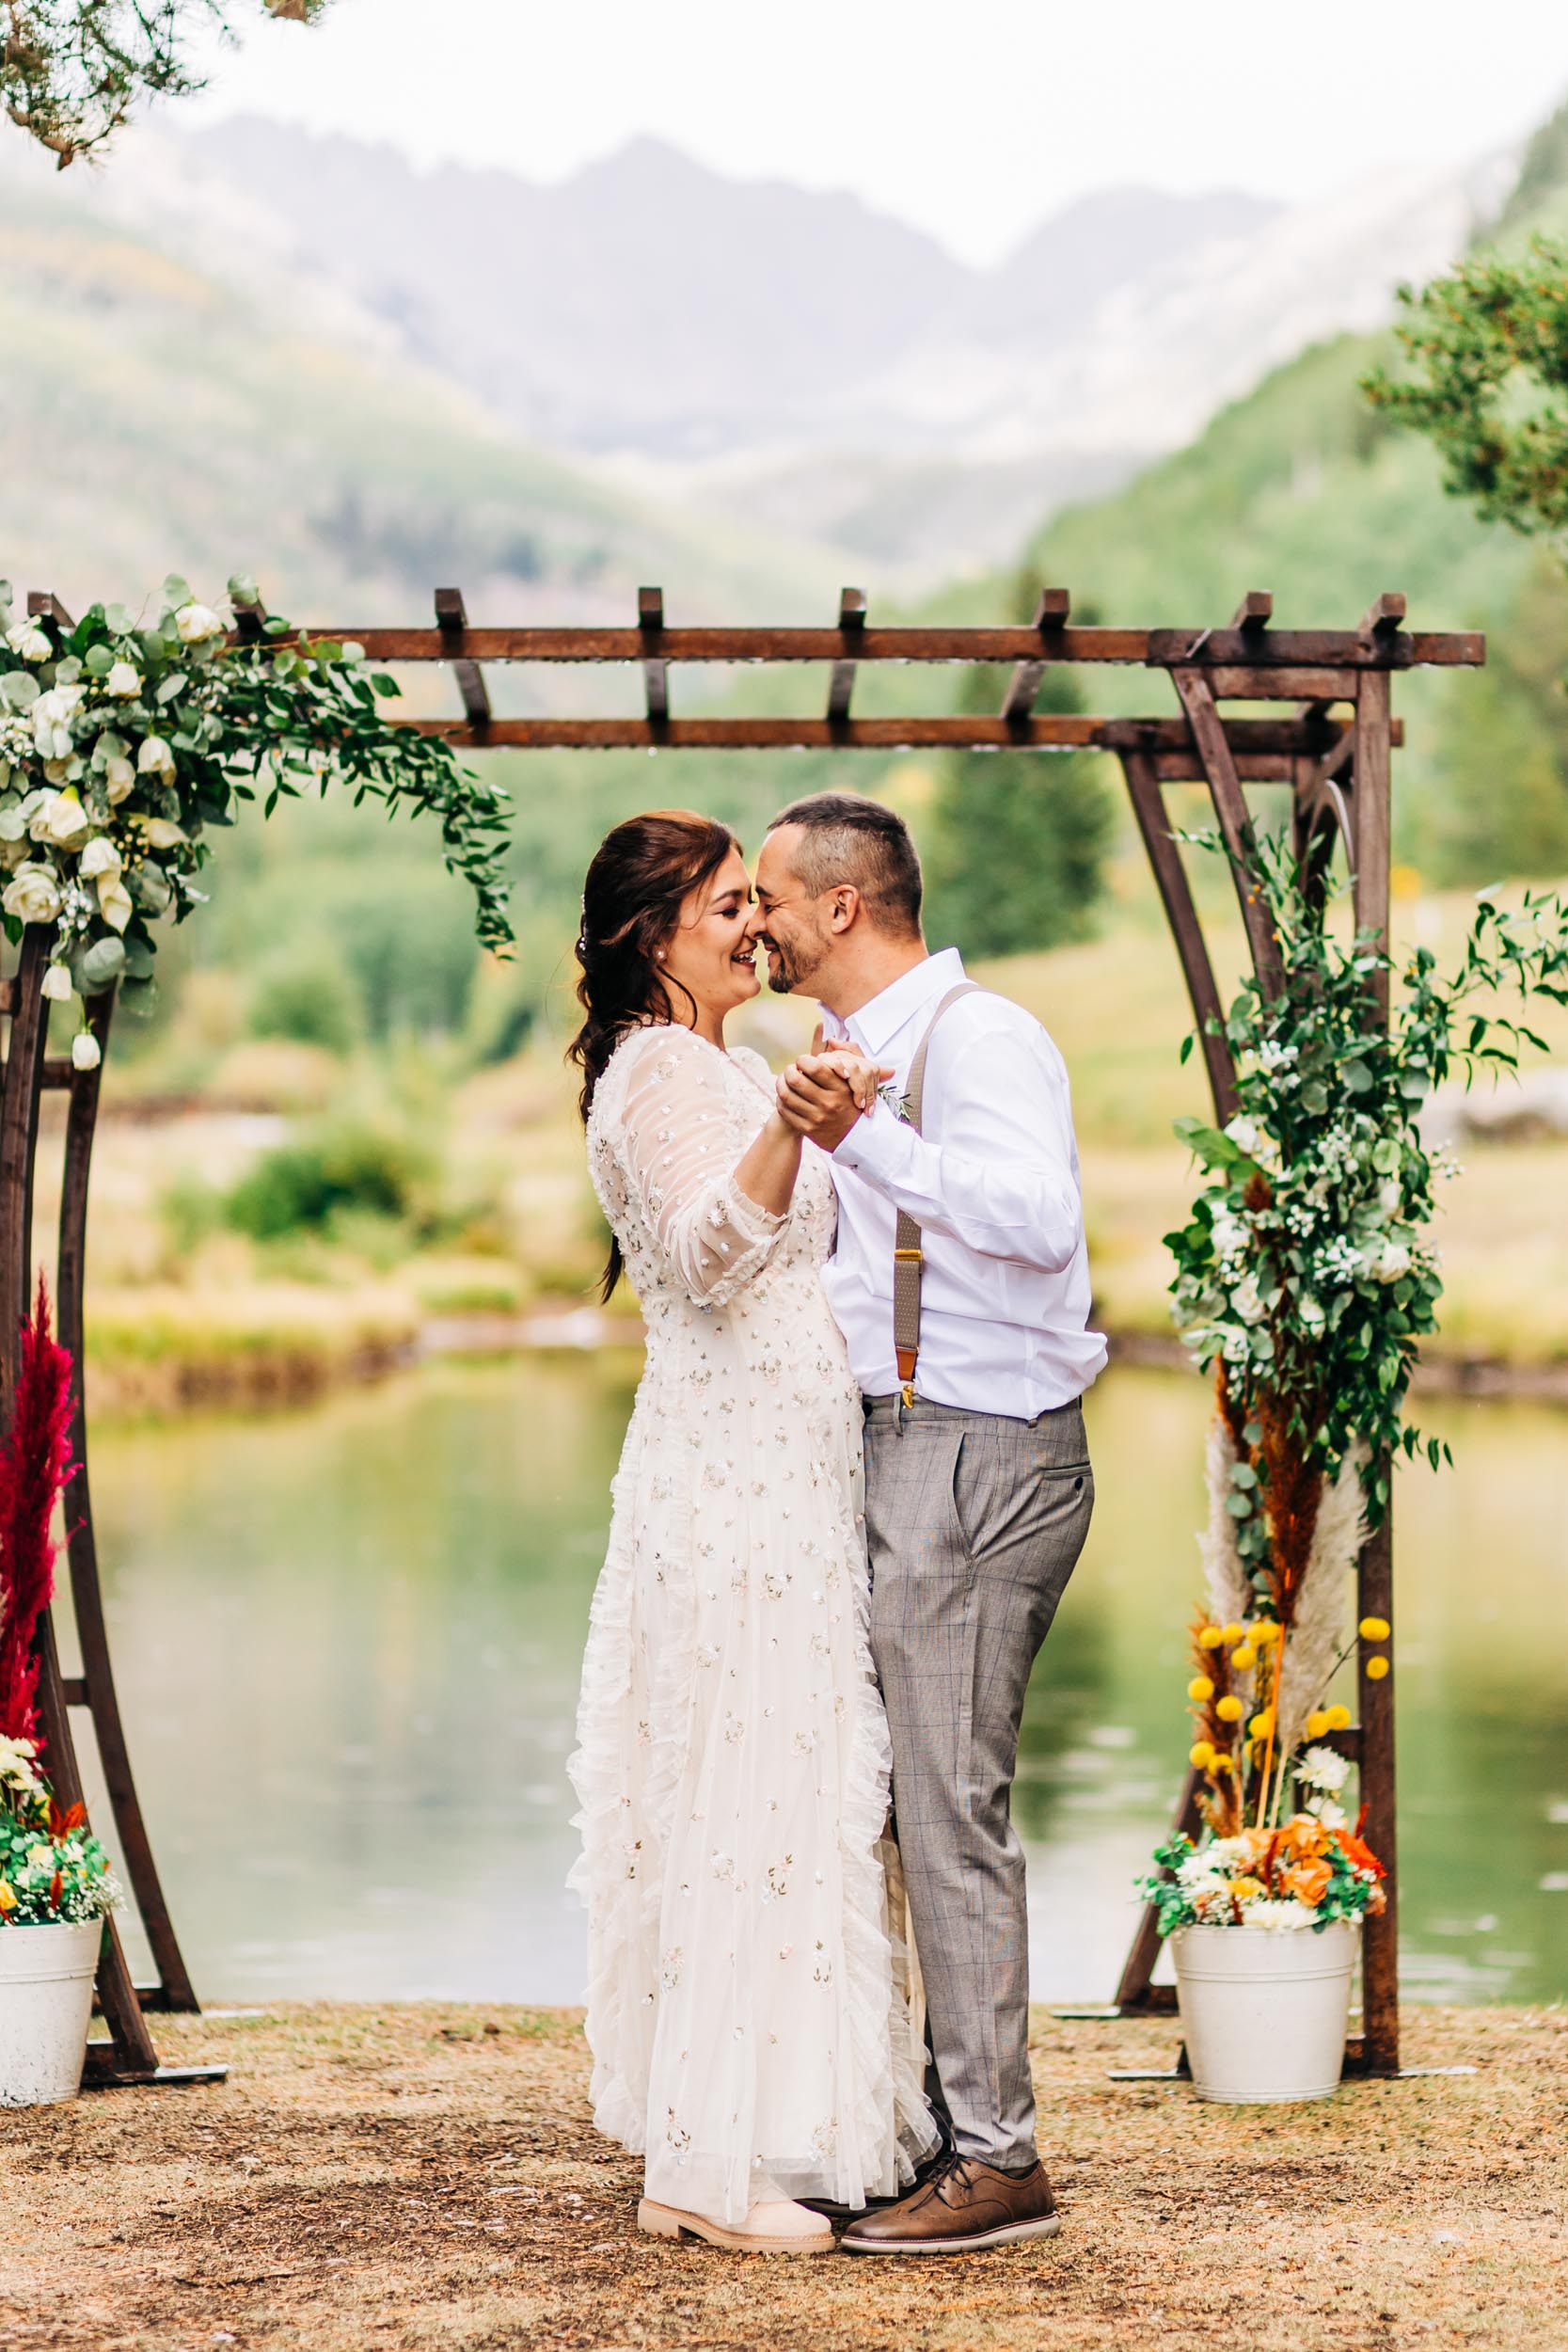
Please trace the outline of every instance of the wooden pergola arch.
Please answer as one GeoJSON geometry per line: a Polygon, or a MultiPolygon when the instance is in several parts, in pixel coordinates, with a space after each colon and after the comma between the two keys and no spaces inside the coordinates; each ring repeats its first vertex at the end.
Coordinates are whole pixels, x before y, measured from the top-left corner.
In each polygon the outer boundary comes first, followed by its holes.
{"type": "MultiPolygon", "coordinates": [[[[1391,752],[1403,739],[1389,705],[1393,674],[1417,667],[1480,665],[1485,655],[1481,634],[1408,632],[1403,596],[1383,596],[1353,630],[1275,630],[1269,596],[1249,594],[1227,627],[1148,629],[1072,625],[1068,592],[1046,590],[1028,627],[871,626],[862,593],[845,589],[836,628],[667,627],[660,590],[641,589],[636,627],[472,628],[459,590],[436,591],[434,628],[310,632],[354,640],[376,665],[441,664],[451,668],[464,716],[402,722],[465,747],[533,749],[1101,750],[1117,756],[1183,971],[1217,1119],[1235,1111],[1235,1073],[1225,1038],[1206,1025],[1222,1005],[1201,923],[1163,805],[1167,783],[1205,784],[1226,842],[1243,850],[1248,785],[1289,787],[1296,848],[1320,874],[1343,842],[1359,927],[1387,936],[1391,752]],[[637,718],[499,717],[492,711],[485,663],[634,664],[641,671],[644,711],[637,718]],[[670,673],[681,664],[830,665],[826,707],[820,717],[674,715],[670,673]],[[1008,665],[1009,681],[995,713],[856,717],[851,705],[861,664],[1008,665]],[[1174,707],[1134,719],[1035,711],[1046,667],[1058,663],[1132,665],[1168,675],[1174,707]],[[1231,703],[1273,705],[1266,715],[1226,713],[1231,703]]],[[[72,1477],[66,1498],[71,1581],[82,1674],[62,1677],[52,1623],[40,1627],[42,1719],[55,1787],[67,1804],[82,1796],[72,1717],[87,1715],[98,1746],[125,1875],[151,1949],[156,1980],[136,1987],[111,1922],[97,1987],[109,2038],[89,2052],[89,2081],[198,2079],[222,2068],[161,2069],[147,2013],[199,2009],[162,1888],[134,1782],[106,1634],[91,1513],[82,1361],[87,1200],[102,1073],[46,1059],[45,934],[27,928],[15,977],[0,985],[9,1035],[0,1098],[0,1418],[10,1413],[30,1279],[33,1184],[41,1091],[69,1091],[55,1284],[60,1334],[79,1365],[72,1477]]],[[[1337,1742],[1359,1768],[1370,1841],[1395,1872],[1394,1675],[1371,1680],[1358,1661],[1359,1723],[1337,1742]]],[[[1396,1896],[1364,1931],[1364,2034],[1349,2052],[1350,2068],[1383,2074],[1400,2071],[1396,1896]]],[[[1132,2015],[1170,2009],[1174,1996],[1151,1983],[1158,1931],[1145,1914],[1109,2013],[1132,2015]]],[[[1358,1614],[1392,1615],[1392,1526],[1386,1518],[1358,1562],[1358,1614]]],[[[1249,954],[1266,990],[1279,982],[1278,951],[1263,911],[1237,882],[1249,954]]],[[[114,1001],[108,991],[87,1008],[94,1033],[106,1047],[114,1001]]],[[[259,609],[240,613],[236,642],[255,641],[263,618],[259,609]]],[[[33,594],[27,610],[71,623],[53,596],[33,594]]],[[[1196,1772],[1184,1785],[1177,1820],[1196,1819],[1196,1772]]]]}

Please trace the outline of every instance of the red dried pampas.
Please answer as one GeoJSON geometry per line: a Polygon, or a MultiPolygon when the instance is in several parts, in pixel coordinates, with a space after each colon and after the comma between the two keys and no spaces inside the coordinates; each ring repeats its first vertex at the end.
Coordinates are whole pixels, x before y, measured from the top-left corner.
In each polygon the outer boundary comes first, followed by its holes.
{"type": "Polygon", "coordinates": [[[40,1617],[52,1597],[56,1548],[53,1533],[54,1509],[69,1474],[72,1406],[72,1358],[53,1337],[47,1289],[40,1276],[34,1312],[22,1326],[19,1375],[10,1431],[0,1452],[0,1736],[37,1740],[37,1660],[33,1645],[40,1617]]]}

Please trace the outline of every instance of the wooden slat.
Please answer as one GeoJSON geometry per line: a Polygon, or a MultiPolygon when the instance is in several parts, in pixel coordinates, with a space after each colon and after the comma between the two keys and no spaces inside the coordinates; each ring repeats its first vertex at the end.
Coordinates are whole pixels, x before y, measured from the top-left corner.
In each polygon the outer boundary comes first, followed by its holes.
{"type": "MultiPolygon", "coordinates": [[[[1050,750],[1137,748],[1192,755],[1192,737],[1181,720],[1132,720],[1070,713],[1044,713],[1016,728],[989,714],[881,716],[847,721],[836,726],[811,717],[733,717],[670,720],[656,736],[642,719],[497,719],[485,739],[494,746],[541,749],[637,749],[655,741],[679,748],[740,749],[950,749],[1019,747],[1050,750]]],[[[1235,759],[1242,762],[1257,753],[1294,756],[1320,749],[1323,733],[1289,719],[1242,718],[1224,723],[1235,759]]],[[[388,723],[440,736],[456,745],[473,740],[465,722],[443,719],[401,720],[393,716],[388,723]]]]}
{"type": "Polygon", "coordinates": [[[661,740],[670,717],[668,659],[663,655],[664,613],[662,590],[657,587],[643,587],[639,590],[639,639],[645,688],[646,720],[649,728],[659,731],[661,740]]]}
{"type": "MultiPolygon", "coordinates": [[[[191,2012],[199,2008],[161,1884],[134,1778],[116,1688],[109,1639],[104,1618],[89,1481],[84,1343],[85,1263],[89,1175],[103,1071],[100,1066],[76,1075],[67,1121],[59,1219],[56,1291],[60,1340],[72,1352],[76,1372],[71,1456],[73,1466],[63,1501],[74,1617],[94,1731],[118,1840],[160,1980],[157,2007],[191,2012]]],[[[89,1000],[88,1022],[103,1052],[106,1051],[115,1001],[112,990],[89,1000]]],[[[150,2004],[137,1995],[137,2013],[150,2004]]]]}
{"type": "Polygon", "coordinates": [[[62,632],[68,634],[74,628],[75,624],[71,614],[53,592],[33,591],[28,594],[26,607],[28,618],[52,618],[62,632]]]}
{"type": "Polygon", "coordinates": [[[249,600],[235,598],[233,604],[235,622],[234,635],[242,644],[254,644],[262,641],[267,614],[264,604],[259,596],[249,600]]]}
{"type": "Polygon", "coordinates": [[[862,589],[847,587],[841,590],[839,626],[846,657],[833,662],[830,679],[827,715],[831,725],[841,726],[849,717],[857,662],[851,648],[857,645],[864,632],[867,598],[862,589]]]}
{"type": "Polygon", "coordinates": [[[1232,619],[1231,628],[1250,637],[1266,628],[1272,617],[1274,600],[1271,593],[1255,591],[1246,594],[1232,619]]]}
{"type": "Polygon", "coordinates": [[[1386,642],[1401,632],[1407,612],[1407,598],[1401,593],[1386,593],[1378,597],[1363,616],[1356,633],[1364,639],[1386,642]]]}
{"type": "Polygon", "coordinates": [[[492,717],[490,698],[480,664],[463,652],[468,623],[462,591],[455,588],[438,588],[434,592],[438,628],[450,648],[452,671],[474,743],[483,743],[488,737],[492,717]]]}
{"type": "MultiPolygon", "coordinates": [[[[1484,660],[1485,640],[1481,632],[1416,634],[1372,641],[1351,631],[1270,631],[1260,638],[1237,630],[1143,629],[1069,626],[1052,649],[1053,660],[1161,667],[1271,664],[1355,670],[1417,666],[1477,666],[1484,660]]],[[[867,628],[855,654],[861,662],[1011,663],[1038,658],[1038,633],[1025,627],[905,627],[867,628]]],[[[832,662],[844,650],[837,628],[711,626],[664,629],[659,653],[670,663],[832,662]]],[[[646,654],[641,628],[588,626],[568,628],[476,628],[466,632],[467,654],[483,662],[641,662],[646,654]]],[[[438,661],[450,658],[439,628],[311,628],[293,635],[355,640],[377,662],[438,661]]]]}
{"type": "MultiPolygon", "coordinates": [[[[1047,664],[1045,657],[1020,662],[1013,671],[1000,715],[1015,733],[1026,725],[1033,714],[1034,705],[1047,664]]],[[[1059,643],[1070,610],[1069,591],[1047,588],[1041,592],[1033,626],[1047,647],[1059,643]]]]}
{"type": "Polygon", "coordinates": [[[1179,847],[1170,835],[1154,765],[1145,753],[1123,754],[1122,764],[1132,803],[1180,961],[1208,1075],[1216,1120],[1221,1126],[1235,1114],[1238,1104],[1234,1063],[1222,1027],[1211,1035],[1209,1022],[1224,1020],[1218,987],[1179,847]]]}
{"type": "Polygon", "coordinates": [[[76,1081],[79,1075],[69,1057],[49,1057],[43,1061],[40,1071],[40,1085],[44,1090],[68,1090],[76,1081]]]}
{"type": "Polygon", "coordinates": [[[1233,879],[1255,969],[1266,996],[1277,994],[1283,984],[1283,964],[1271,916],[1259,892],[1249,883],[1245,865],[1249,821],[1232,752],[1205,677],[1199,672],[1179,668],[1172,675],[1192,728],[1195,745],[1203,763],[1213,805],[1231,859],[1233,879]]]}
{"type": "Polygon", "coordinates": [[[1358,674],[1325,666],[1276,665],[1257,662],[1205,665],[1202,672],[1215,700],[1310,700],[1349,705],[1354,697],[1358,674]]]}
{"type": "MultiPolygon", "coordinates": [[[[1361,1740],[1360,1795],[1368,1809],[1364,1836],[1389,1875],[1384,1883],[1386,1908],[1380,1916],[1364,1921],[1362,1949],[1365,2056],[1369,2072],[1397,2074],[1400,2061],[1394,1671],[1375,1681],[1367,1676],[1367,1662],[1373,1654],[1391,1659],[1391,1644],[1359,1645],[1357,1664],[1361,1740]]],[[[1392,1565],[1392,1512],[1365,1544],[1358,1564],[1356,1612],[1394,1621],[1392,1565]]]]}
{"type": "MultiPolygon", "coordinates": [[[[1387,941],[1391,819],[1389,702],[1390,691],[1388,676],[1370,674],[1362,678],[1356,707],[1354,733],[1353,816],[1354,834],[1354,909],[1357,930],[1372,930],[1381,945],[1387,941]]],[[[1374,976],[1373,990],[1382,1017],[1386,1021],[1389,998],[1389,974],[1382,970],[1374,976]]]]}

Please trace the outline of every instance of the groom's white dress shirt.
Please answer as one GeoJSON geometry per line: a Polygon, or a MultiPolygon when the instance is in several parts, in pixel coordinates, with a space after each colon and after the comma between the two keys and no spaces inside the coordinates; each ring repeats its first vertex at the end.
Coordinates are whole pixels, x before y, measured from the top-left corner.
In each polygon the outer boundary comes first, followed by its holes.
{"type": "MultiPolygon", "coordinates": [[[[1068,1075],[1061,1055],[1039,1022],[1006,999],[986,992],[963,996],[943,1014],[927,1057],[919,1135],[883,1100],[853,1127],[830,1157],[839,1210],[837,1241],[824,1278],[862,1391],[886,1395],[898,1388],[892,1311],[895,1216],[901,1208],[921,1223],[925,1259],[916,1392],[936,1404],[1027,1420],[1079,1397],[1107,1361],[1104,1338],[1086,1327],[1091,1299],[1068,1075]]],[[[844,1039],[896,1073],[886,1090],[900,1099],[914,1053],[942,997],[965,977],[958,951],[947,948],[918,964],[844,1022],[823,1008],[826,1037],[844,1039]]]]}

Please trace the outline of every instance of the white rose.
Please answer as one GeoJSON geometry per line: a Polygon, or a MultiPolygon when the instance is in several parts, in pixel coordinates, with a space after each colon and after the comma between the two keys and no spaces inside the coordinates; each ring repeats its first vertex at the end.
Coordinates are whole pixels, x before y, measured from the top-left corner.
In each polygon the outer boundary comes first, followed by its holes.
{"type": "Polygon", "coordinates": [[[8,631],[7,641],[13,652],[24,661],[43,662],[51,659],[53,648],[48,636],[35,622],[27,621],[17,625],[8,631]]]}
{"type": "Polygon", "coordinates": [[[105,693],[113,697],[132,700],[141,693],[143,682],[142,677],[133,664],[121,659],[113,664],[103,680],[105,693]]]}
{"type": "Polygon", "coordinates": [[[1242,1152],[1250,1157],[1257,1157],[1263,1145],[1264,1137],[1259,1127],[1250,1119],[1238,1115],[1227,1123],[1224,1132],[1242,1152]]]}
{"type": "Polygon", "coordinates": [[[171,779],[175,772],[175,763],[171,748],[165,739],[156,736],[149,736],[141,744],[137,758],[137,771],[142,774],[156,774],[171,779]]]}
{"type": "Polygon", "coordinates": [[[56,877],[52,868],[36,863],[25,863],[19,868],[0,898],[0,909],[25,923],[54,921],[60,912],[61,898],[56,877]]]}
{"type": "Polygon", "coordinates": [[[83,698],[83,690],[78,686],[57,687],[37,698],[27,714],[33,728],[35,746],[40,756],[47,761],[69,759],[74,747],[71,721],[83,698]]]}
{"type": "Polygon", "coordinates": [[[71,1047],[71,1059],[73,1067],[79,1071],[91,1071],[100,1065],[102,1055],[98,1040],[89,1029],[82,1029],[73,1037],[71,1047]]]}
{"type": "Polygon", "coordinates": [[[1265,1309],[1255,1277],[1248,1273],[1231,1294],[1231,1303],[1234,1311],[1243,1321],[1250,1326],[1261,1320],[1265,1309]]]}
{"type": "Polygon", "coordinates": [[[223,622],[212,609],[198,602],[194,601],[180,609],[176,615],[176,628],[182,642],[187,644],[200,644],[226,633],[223,622]]]}
{"type": "Polygon", "coordinates": [[[79,871],[84,879],[119,875],[122,866],[121,855],[111,840],[100,834],[89,840],[81,853],[79,871]]]}
{"type": "Polygon", "coordinates": [[[1325,1327],[1325,1316],[1323,1308],[1316,1298],[1308,1295],[1300,1300],[1298,1308],[1298,1317],[1303,1329],[1312,1336],[1320,1335],[1325,1327]]]}
{"type": "Polygon", "coordinates": [[[129,758],[119,755],[108,757],[104,764],[103,772],[106,794],[111,805],[118,805],[135,789],[136,771],[129,758]]]}
{"type": "Polygon", "coordinates": [[[123,932],[134,912],[133,903],[126,886],[117,872],[101,874],[98,879],[98,895],[100,911],[105,921],[118,932],[123,932]]]}
{"type": "Polygon", "coordinates": [[[1402,1195],[1401,1184],[1395,1179],[1390,1178],[1383,1183],[1378,1189],[1377,1201],[1379,1209],[1388,1215],[1396,1215],[1402,1204],[1402,1195]]]}
{"type": "Polygon", "coordinates": [[[69,968],[62,963],[51,962],[47,967],[41,982],[41,993],[45,999],[56,1002],[68,1001],[73,993],[73,986],[69,968]]]}
{"type": "Polygon", "coordinates": [[[68,850],[79,847],[88,831],[90,821],[78,793],[72,788],[54,794],[34,818],[31,829],[34,840],[50,842],[68,850]]]}
{"type": "Polygon", "coordinates": [[[170,819],[156,818],[148,820],[146,827],[146,837],[149,847],[155,850],[167,850],[186,844],[189,837],[179,824],[170,819]]]}
{"type": "Polygon", "coordinates": [[[1212,1237],[1215,1251],[1221,1257],[1229,1256],[1245,1248],[1248,1237],[1248,1228],[1240,1220],[1223,1212],[1212,1219],[1212,1237]]]}
{"type": "Polygon", "coordinates": [[[1409,1248],[1402,1243],[1391,1238],[1385,1241],[1379,1253],[1370,1265],[1369,1270],[1378,1281],[1386,1284],[1394,1282],[1409,1272],[1412,1263],[1409,1248]]]}

